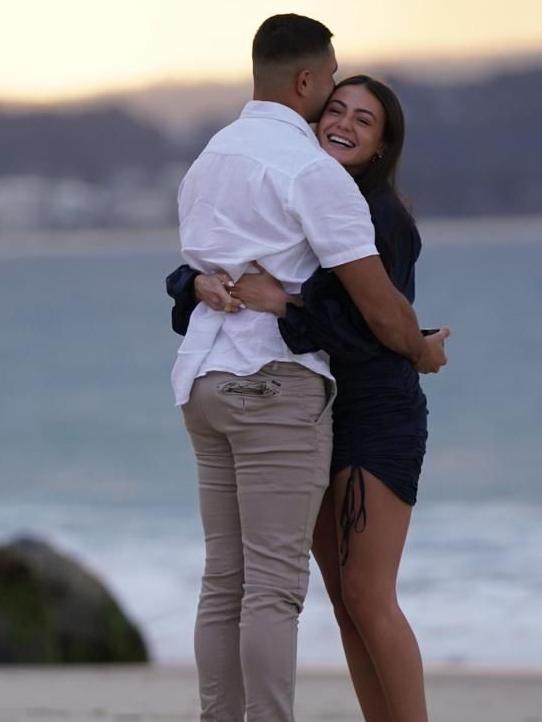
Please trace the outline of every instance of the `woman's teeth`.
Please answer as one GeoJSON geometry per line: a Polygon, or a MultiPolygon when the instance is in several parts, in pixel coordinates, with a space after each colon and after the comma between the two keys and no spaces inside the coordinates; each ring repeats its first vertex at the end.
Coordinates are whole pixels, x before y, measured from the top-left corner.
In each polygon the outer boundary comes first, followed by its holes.
{"type": "Polygon", "coordinates": [[[329,141],[347,148],[353,148],[354,144],[350,141],[337,135],[332,134],[327,137],[329,141]]]}

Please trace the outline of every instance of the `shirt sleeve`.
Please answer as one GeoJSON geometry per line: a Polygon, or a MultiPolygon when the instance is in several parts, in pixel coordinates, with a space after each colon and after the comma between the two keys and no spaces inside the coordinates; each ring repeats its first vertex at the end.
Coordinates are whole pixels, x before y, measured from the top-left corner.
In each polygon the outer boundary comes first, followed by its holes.
{"type": "Polygon", "coordinates": [[[330,268],[359,259],[378,254],[375,244],[374,228],[367,203],[353,180],[343,168],[333,159],[324,157],[306,167],[293,179],[290,187],[289,202],[290,208],[301,224],[306,237],[322,267],[330,268]]]}

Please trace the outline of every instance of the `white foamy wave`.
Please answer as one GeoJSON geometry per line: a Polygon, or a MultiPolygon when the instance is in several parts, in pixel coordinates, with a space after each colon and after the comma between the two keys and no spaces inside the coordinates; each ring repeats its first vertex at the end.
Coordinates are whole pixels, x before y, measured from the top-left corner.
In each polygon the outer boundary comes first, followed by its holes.
{"type": "MultiPolygon", "coordinates": [[[[539,558],[542,547],[541,507],[499,502],[483,506],[458,503],[430,503],[416,510],[400,574],[400,601],[418,637],[424,658],[431,662],[459,661],[500,665],[537,665],[542,661],[542,619],[538,613],[542,581],[539,558]]],[[[183,519],[181,509],[163,507],[137,508],[39,505],[20,505],[1,508],[0,515],[3,539],[25,532],[25,519],[33,534],[42,536],[76,556],[101,575],[144,633],[154,658],[163,662],[192,662],[192,636],[203,556],[200,528],[196,518],[183,519]]],[[[338,632],[318,571],[314,565],[311,586],[300,624],[299,662],[309,664],[343,664],[343,657],[338,632]]]]}

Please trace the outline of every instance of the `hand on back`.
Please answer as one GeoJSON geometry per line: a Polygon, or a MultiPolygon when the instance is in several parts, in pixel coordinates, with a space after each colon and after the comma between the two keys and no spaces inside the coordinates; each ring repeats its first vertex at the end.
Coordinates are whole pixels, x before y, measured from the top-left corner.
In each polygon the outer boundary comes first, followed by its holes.
{"type": "Polygon", "coordinates": [[[196,299],[203,302],[216,311],[223,311],[231,313],[237,312],[243,308],[242,302],[238,299],[231,296],[231,290],[234,284],[233,281],[227,273],[223,272],[207,275],[201,274],[196,277],[194,283],[194,291],[196,299]]]}
{"type": "Polygon", "coordinates": [[[251,264],[257,269],[258,273],[246,273],[237,281],[231,292],[233,297],[239,300],[249,309],[261,312],[269,312],[279,316],[284,315],[286,304],[289,298],[281,283],[255,261],[251,264]]]}
{"type": "Polygon", "coordinates": [[[274,313],[276,315],[283,315],[289,297],[284,290],[281,283],[256,262],[252,265],[257,269],[258,273],[245,273],[235,284],[227,273],[223,272],[207,275],[202,274],[196,277],[194,284],[195,295],[198,300],[205,303],[214,310],[235,313],[246,308],[257,311],[274,313]]]}

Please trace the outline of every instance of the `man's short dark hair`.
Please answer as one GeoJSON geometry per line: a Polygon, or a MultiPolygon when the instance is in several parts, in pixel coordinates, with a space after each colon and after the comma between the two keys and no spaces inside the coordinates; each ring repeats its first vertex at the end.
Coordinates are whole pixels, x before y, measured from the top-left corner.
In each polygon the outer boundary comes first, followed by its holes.
{"type": "Polygon", "coordinates": [[[255,66],[285,63],[308,56],[323,54],[328,49],[332,34],[330,30],[320,22],[307,17],[294,14],[279,14],[271,17],[264,21],[258,30],[254,38],[252,52],[252,58],[255,66]]]}

